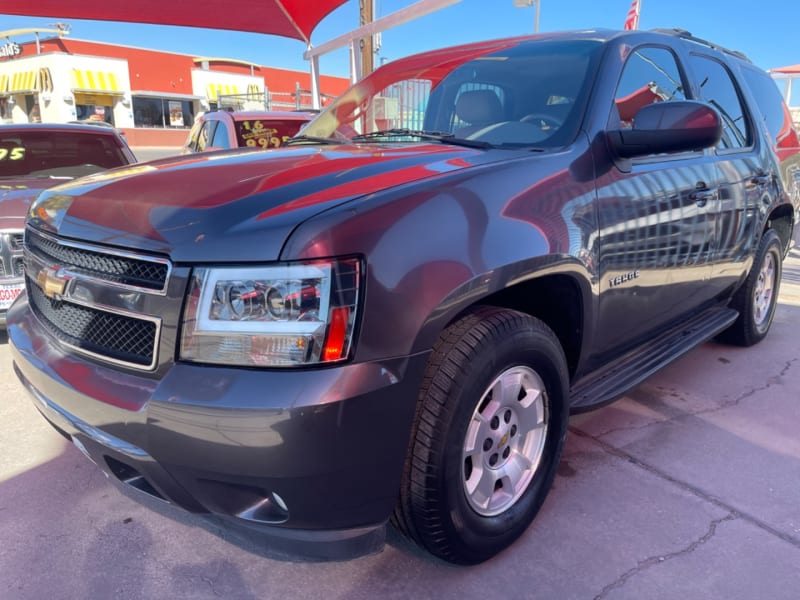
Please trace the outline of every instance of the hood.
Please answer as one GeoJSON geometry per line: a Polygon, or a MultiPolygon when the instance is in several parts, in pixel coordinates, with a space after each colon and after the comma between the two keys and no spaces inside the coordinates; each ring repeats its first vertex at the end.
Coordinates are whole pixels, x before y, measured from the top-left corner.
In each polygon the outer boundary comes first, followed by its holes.
{"type": "Polygon", "coordinates": [[[216,152],[170,158],[107,171],[52,188],[40,195],[31,212],[32,224],[65,237],[169,255],[174,262],[239,261],[276,260],[288,236],[299,223],[331,207],[368,194],[452,172],[489,161],[495,152],[439,144],[385,145],[300,146],[274,150],[216,152]]]}
{"type": "Polygon", "coordinates": [[[41,190],[55,186],[64,180],[45,178],[16,178],[14,179],[0,179],[0,230],[13,229],[23,229],[26,217],[34,200],[41,190]]]}

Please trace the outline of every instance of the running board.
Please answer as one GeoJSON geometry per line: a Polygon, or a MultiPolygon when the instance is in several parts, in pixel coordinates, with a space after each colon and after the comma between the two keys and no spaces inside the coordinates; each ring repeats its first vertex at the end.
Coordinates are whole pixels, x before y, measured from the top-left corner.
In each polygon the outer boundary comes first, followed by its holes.
{"type": "Polygon", "coordinates": [[[613,401],[665,366],[699,345],[709,340],[732,324],[738,318],[738,313],[735,309],[714,307],[690,318],[677,330],[673,330],[651,340],[615,361],[579,380],[574,384],[570,392],[570,410],[574,413],[582,412],[613,401]]]}

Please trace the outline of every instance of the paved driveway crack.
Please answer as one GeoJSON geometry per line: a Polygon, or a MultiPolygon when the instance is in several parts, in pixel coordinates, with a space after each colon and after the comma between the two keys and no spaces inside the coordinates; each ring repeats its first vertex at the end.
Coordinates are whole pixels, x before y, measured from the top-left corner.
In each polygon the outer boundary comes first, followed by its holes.
{"type": "Polygon", "coordinates": [[[702,415],[715,412],[739,405],[742,401],[758,393],[766,390],[776,383],[778,379],[786,375],[798,358],[793,358],[785,363],[783,367],[778,374],[767,379],[767,383],[761,387],[753,388],[744,392],[735,398],[731,400],[722,403],[718,406],[691,413],[693,415],[702,415]]]}
{"type": "Polygon", "coordinates": [[[649,557],[638,562],[636,567],[631,568],[611,583],[604,587],[602,591],[594,597],[594,600],[602,600],[613,590],[624,586],[627,581],[641,572],[655,565],[661,564],[674,558],[690,554],[696,549],[714,537],[717,528],[722,522],[731,521],[737,518],[735,514],[730,513],[724,517],[715,520],[711,522],[708,529],[704,535],[691,543],[685,548],[666,554],[649,557]]]}
{"type": "Polygon", "coordinates": [[[569,431],[575,435],[592,441],[608,454],[626,461],[648,472],[658,478],[668,482],[689,493],[721,509],[790,544],[800,551],[800,539],[777,529],[757,517],[741,511],[730,505],[720,499],[689,483],[676,478],[641,460],[629,453],[613,445],[574,426],[569,426],[569,431]]]}

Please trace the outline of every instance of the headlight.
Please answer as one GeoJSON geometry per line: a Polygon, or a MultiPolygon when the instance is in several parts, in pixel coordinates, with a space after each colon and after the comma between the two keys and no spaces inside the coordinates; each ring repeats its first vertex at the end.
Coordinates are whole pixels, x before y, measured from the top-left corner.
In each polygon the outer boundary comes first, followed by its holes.
{"type": "Polygon", "coordinates": [[[295,366],[343,360],[348,357],[355,323],[359,292],[360,262],[356,259],[244,268],[197,268],[192,273],[182,327],[180,358],[188,361],[248,366],[295,366]]]}

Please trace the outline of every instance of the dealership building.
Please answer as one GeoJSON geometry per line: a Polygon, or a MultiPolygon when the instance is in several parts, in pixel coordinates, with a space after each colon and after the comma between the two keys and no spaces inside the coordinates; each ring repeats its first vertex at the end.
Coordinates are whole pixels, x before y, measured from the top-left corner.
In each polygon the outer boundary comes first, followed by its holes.
{"type": "MultiPolygon", "coordinates": [[[[54,123],[81,120],[104,121],[124,131],[131,145],[179,145],[186,138],[186,131],[199,113],[218,108],[290,110],[311,108],[311,73],[264,66],[228,58],[186,55],[68,38],[60,35],[35,41],[20,43],[9,40],[0,47],[0,121],[5,123],[46,122],[54,123]]],[[[349,78],[323,76],[319,86],[323,100],[337,96],[349,86],[349,78]]]]}

